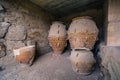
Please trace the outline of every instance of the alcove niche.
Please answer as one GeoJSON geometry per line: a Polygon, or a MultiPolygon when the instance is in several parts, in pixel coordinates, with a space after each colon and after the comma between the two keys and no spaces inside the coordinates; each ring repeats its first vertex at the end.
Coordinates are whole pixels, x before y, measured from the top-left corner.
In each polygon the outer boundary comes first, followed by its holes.
{"type": "Polygon", "coordinates": [[[99,64],[95,64],[98,66],[95,70],[91,75],[87,76],[81,76],[76,73],[72,71],[70,63],[68,59],[67,60],[65,59],[69,57],[71,49],[69,41],[67,41],[67,46],[64,51],[62,55],[63,56],[62,61],[60,61],[61,57],[56,59],[55,57],[50,58],[52,57],[48,54],[51,53],[52,49],[49,44],[48,39],[48,32],[53,21],[59,21],[64,22],[62,23],[66,25],[66,29],[67,31],[73,18],[84,16],[88,16],[92,17],[92,19],[96,24],[99,31],[98,39],[92,51],[93,52],[96,59],[97,60],[98,60],[97,56],[99,49],[99,45],[101,42],[105,42],[106,37],[105,39],[106,32],[105,34],[106,29],[105,26],[106,14],[106,10],[105,1],[103,0],[1,0],[0,3],[0,46],[4,46],[4,49],[2,53],[0,53],[0,78],[3,80],[77,80],[77,76],[79,80],[91,80],[96,79],[102,80],[103,78],[102,74],[99,69],[99,64]],[[36,44],[36,56],[34,62],[32,66],[28,68],[24,67],[19,67],[19,65],[15,60],[13,54],[13,49],[16,49],[27,45],[31,42],[32,45],[32,42],[36,44]],[[62,68],[66,67],[65,70],[66,71],[59,69],[57,71],[53,71],[57,68],[62,66],[62,64],[68,64],[62,67],[62,68]],[[56,65],[58,67],[53,67],[56,65]],[[42,71],[45,70],[47,71],[42,71]]]}

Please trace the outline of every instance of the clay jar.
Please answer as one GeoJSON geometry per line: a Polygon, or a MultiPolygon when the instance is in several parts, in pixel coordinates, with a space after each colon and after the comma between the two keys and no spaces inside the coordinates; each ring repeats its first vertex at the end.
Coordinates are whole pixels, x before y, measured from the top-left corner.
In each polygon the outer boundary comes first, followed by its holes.
{"type": "Polygon", "coordinates": [[[56,21],[55,23],[54,21],[50,27],[48,38],[50,46],[52,47],[54,54],[55,55],[60,55],[63,51],[67,44],[66,43],[67,39],[66,41],[67,36],[66,35],[67,33],[65,28],[66,26],[61,23],[63,22],[60,22],[56,21]]]}
{"type": "Polygon", "coordinates": [[[76,49],[87,48],[91,50],[93,47],[97,39],[98,34],[98,30],[96,25],[95,22],[90,18],[92,17],[77,17],[76,19],[75,17],[70,25],[68,32],[68,36],[70,43],[70,45],[72,49],[76,49]]]}
{"type": "Polygon", "coordinates": [[[31,65],[34,59],[35,55],[35,45],[29,45],[31,46],[27,46],[17,49],[15,49],[13,50],[16,61],[22,64],[26,64],[31,65]]]}
{"type": "Polygon", "coordinates": [[[87,75],[91,73],[91,71],[95,68],[93,67],[96,61],[95,60],[91,51],[87,50],[72,50],[70,57],[70,58],[72,65],[74,71],[80,73],[78,74],[87,75]]]}

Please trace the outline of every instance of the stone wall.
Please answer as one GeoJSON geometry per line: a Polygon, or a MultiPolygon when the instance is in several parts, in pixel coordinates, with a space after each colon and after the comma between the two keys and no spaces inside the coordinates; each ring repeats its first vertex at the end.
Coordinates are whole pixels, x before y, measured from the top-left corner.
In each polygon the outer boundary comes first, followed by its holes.
{"type": "Polygon", "coordinates": [[[108,7],[108,26],[107,39],[107,45],[110,46],[120,46],[120,34],[119,36],[120,32],[120,25],[119,27],[120,23],[120,1],[118,0],[109,0],[109,1],[108,5],[109,3],[108,7]]]}
{"type": "Polygon", "coordinates": [[[120,8],[119,10],[120,6],[120,1],[118,0],[108,0],[108,5],[106,7],[108,6],[108,12],[106,12],[106,15],[109,15],[106,17],[106,21],[105,23],[107,24],[105,24],[107,36],[106,34],[106,43],[103,44],[103,42],[100,46],[100,52],[98,53],[101,59],[101,70],[103,71],[105,78],[104,80],[119,80],[120,76],[120,34],[119,36],[120,32],[120,8]]]}
{"type": "Polygon", "coordinates": [[[48,39],[47,39],[49,27],[51,23],[52,18],[53,20],[52,16],[43,11],[39,8],[33,4],[29,3],[28,2],[27,7],[24,8],[22,5],[17,6],[9,4],[5,2],[1,2],[0,9],[0,57],[4,56],[6,52],[11,51],[14,49],[21,48],[19,47],[27,46],[29,44],[37,43],[37,50],[38,55],[44,54],[50,51],[51,51],[51,49],[48,43],[48,39]],[[32,6],[34,6],[34,10],[30,8],[32,8],[32,6]],[[35,10],[37,11],[38,9],[38,13],[34,12],[35,10]]]}

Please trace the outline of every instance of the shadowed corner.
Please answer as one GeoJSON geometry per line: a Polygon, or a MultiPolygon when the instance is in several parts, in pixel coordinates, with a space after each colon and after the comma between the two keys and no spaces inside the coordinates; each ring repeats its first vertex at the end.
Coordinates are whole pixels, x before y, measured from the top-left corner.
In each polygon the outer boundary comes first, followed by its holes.
{"type": "Polygon", "coordinates": [[[5,67],[4,69],[1,65],[0,68],[0,72],[4,70],[5,70],[5,67]]]}

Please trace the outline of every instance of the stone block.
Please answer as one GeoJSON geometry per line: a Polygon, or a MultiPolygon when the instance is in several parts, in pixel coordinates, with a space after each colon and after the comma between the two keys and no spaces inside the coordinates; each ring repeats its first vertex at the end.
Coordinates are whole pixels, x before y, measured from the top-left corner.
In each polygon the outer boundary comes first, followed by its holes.
{"type": "MultiPolygon", "coordinates": [[[[6,13],[8,15],[5,15],[4,20],[5,22],[9,22],[13,24],[15,24],[20,21],[24,21],[24,19],[23,14],[17,11],[10,11],[6,13]]],[[[22,22],[21,24],[23,24],[22,22]]]]}
{"type": "Polygon", "coordinates": [[[108,66],[110,62],[111,58],[115,60],[116,60],[120,61],[119,56],[120,58],[120,46],[106,46],[102,47],[99,54],[102,55],[104,54],[104,56],[101,56],[102,61],[102,65],[107,69],[108,69],[108,66]]]}
{"type": "Polygon", "coordinates": [[[19,47],[24,47],[25,45],[25,43],[21,41],[6,41],[7,50],[11,50],[21,48],[19,47]]]}
{"type": "Polygon", "coordinates": [[[0,58],[6,55],[6,48],[4,44],[0,42],[0,58]]]}
{"type": "Polygon", "coordinates": [[[0,38],[1,38],[5,37],[5,35],[7,32],[10,25],[9,23],[4,22],[0,22],[0,38]]]}
{"type": "Polygon", "coordinates": [[[120,46],[120,22],[118,23],[117,23],[112,22],[108,24],[107,38],[107,46],[120,46]]]}
{"type": "Polygon", "coordinates": [[[109,0],[108,5],[108,21],[115,21],[113,22],[118,21],[120,20],[120,0],[109,0]]]}
{"type": "Polygon", "coordinates": [[[110,74],[108,70],[103,67],[102,66],[101,70],[104,75],[104,80],[111,80],[110,74]]]}
{"type": "Polygon", "coordinates": [[[109,58],[108,66],[108,70],[111,76],[111,80],[119,80],[120,76],[120,47],[113,47],[110,51],[111,55],[109,56],[112,58],[109,58]]]}
{"type": "Polygon", "coordinates": [[[114,47],[109,47],[105,45],[101,45],[100,43],[100,52],[98,54],[101,59],[101,62],[102,66],[105,66],[103,67],[107,69],[108,67],[108,63],[110,59],[110,57],[112,53],[110,53],[113,48],[114,47]]]}
{"type": "Polygon", "coordinates": [[[28,31],[29,31],[27,36],[29,37],[27,38],[33,41],[35,41],[41,46],[39,47],[43,47],[47,45],[48,45],[48,41],[47,37],[48,35],[47,30],[40,28],[42,29],[38,28],[37,29],[31,28],[33,29],[28,29],[28,31]]]}
{"type": "Polygon", "coordinates": [[[26,31],[25,27],[20,25],[18,25],[10,27],[7,34],[6,35],[6,40],[10,40],[19,41],[27,39],[26,38],[26,31]]]}

